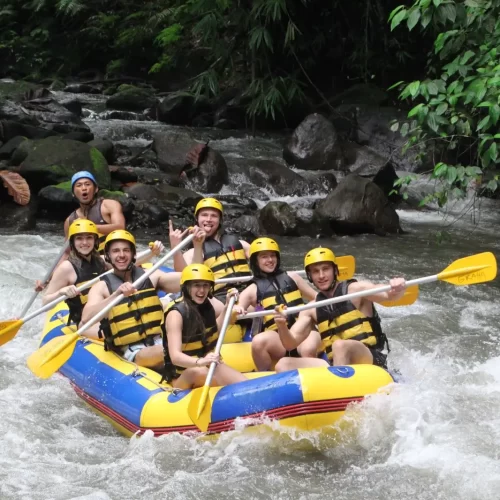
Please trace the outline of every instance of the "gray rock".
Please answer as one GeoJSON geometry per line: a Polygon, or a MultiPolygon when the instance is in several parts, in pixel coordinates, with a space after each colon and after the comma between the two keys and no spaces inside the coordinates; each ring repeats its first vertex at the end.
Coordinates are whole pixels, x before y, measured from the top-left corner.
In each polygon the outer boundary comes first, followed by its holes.
{"type": "Polygon", "coordinates": [[[323,200],[319,202],[314,213],[314,220],[319,230],[325,234],[329,234],[332,230],[338,234],[348,234],[371,233],[382,235],[401,232],[398,215],[381,189],[370,180],[351,174],[342,180],[334,191],[323,200]]]}
{"type": "Polygon", "coordinates": [[[106,108],[115,109],[125,111],[143,111],[144,109],[153,107],[156,102],[156,98],[153,93],[149,90],[131,86],[123,86],[124,88],[113,95],[106,101],[106,108]]]}
{"type": "Polygon", "coordinates": [[[266,233],[279,236],[299,236],[297,221],[295,211],[285,202],[272,201],[262,208],[259,214],[259,219],[262,227],[266,233]]]}
{"type": "Polygon", "coordinates": [[[283,156],[287,163],[301,169],[308,170],[342,170],[343,166],[343,156],[342,147],[336,131],[332,124],[324,116],[317,114],[311,114],[305,118],[301,124],[296,128],[284,149],[283,156]]]}

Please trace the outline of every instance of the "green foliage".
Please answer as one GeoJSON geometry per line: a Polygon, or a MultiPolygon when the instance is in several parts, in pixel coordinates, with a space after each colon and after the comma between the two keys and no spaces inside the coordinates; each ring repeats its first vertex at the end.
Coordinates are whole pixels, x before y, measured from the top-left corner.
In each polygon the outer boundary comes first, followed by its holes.
{"type": "MultiPolygon", "coordinates": [[[[422,203],[435,198],[442,207],[449,198],[463,197],[471,187],[475,188],[490,171],[497,172],[500,159],[498,152],[500,144],[499,124],[500,112],[500,3],[488,0],[466,0],[462,2],[447,0],[418,0],[410,7],[400,6],[393,11],[389,19],[392,29],[404,24],[408,30],[414,30],[419,24],[422,31],[431,32],[434,37],[433,49],[428,55],[427,74],[425,79],[407,83],[399,82],[394,86],[400,89],[399,99],[414,103],[404,124],[393,124],[394,129],[400,128],[401,133],[407,137],[407,148],[425,144],[426,149],[438,152],[433,170],[432,176],[440,180],[443,187],[422,203]]],[[[496,174],[486,185],[487,190],[496,191],[498,184],[496,174]]]]}

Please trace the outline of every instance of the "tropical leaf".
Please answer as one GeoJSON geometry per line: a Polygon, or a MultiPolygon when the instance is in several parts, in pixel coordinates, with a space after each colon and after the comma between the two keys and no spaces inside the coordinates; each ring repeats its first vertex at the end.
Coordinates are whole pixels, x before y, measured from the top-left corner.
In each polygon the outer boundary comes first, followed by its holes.
{"type": "Polygon", "coordinates": [[[8,192],[14,199],[14,201],[20,205],[27,205],[30,200],[30,190],[28,184],[24,178],[17,173],[9,171],[4,170],[0,172],[0,177],[2,180],[4,185],[8,192]]]}

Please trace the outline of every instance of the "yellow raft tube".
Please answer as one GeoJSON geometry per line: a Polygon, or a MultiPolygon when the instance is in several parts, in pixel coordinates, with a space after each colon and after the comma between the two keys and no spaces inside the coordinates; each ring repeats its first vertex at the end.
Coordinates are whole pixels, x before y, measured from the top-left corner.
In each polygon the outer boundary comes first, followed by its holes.
{"type": "MultiPolygon", "coordinates": [[[[247,374],[250,380],[228,386],[211,388],[209,393],[208,434],[217,434],[234,429],[236,419],[246,420],[249,426],[261,425],[264,420],[278,420],[281,425],[303,430],[315,430],[329,427],[340,419],[348,405],[357,402],[393,382],[392,376],[381,368],[371,365],[311,368],[276,374],[272,372],[247,374]]],[[[153,370],[143,368],[125,360],[113,352],[105,351],[102,343],[81,338],[78,342],[71,357],[60,369],[60,373],[68,379],[77,394],[94,410],[108,420],[120,431],[126,435],[141,434],[150,429],[156,436],[174,432],[183,433],[199,433],[200,429],[190,417],[188,410],[191,401],[201,389],[176,391],[165,383],[160,383],[161,376],[153,370]]],[[[222,354],[226,363],[243,372],[255,369],[251,358],[250,341],[224,344],[222,354]]],[[[74,328],[66,326],[68,310],[63,302],[47,315],[43,331],[42,344],[58,336],[74,333],[74,328]]],[[[239,336],[233,332],[233,340],[239,336]]]]}

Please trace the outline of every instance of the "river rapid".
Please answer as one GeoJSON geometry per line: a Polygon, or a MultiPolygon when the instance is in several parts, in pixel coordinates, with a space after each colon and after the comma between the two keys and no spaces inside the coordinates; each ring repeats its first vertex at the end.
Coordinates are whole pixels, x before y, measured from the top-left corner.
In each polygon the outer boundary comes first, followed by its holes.
{"type": "MultiPolygon", "coordinates": [[[[63,377],[56,375],[46,381],[38,379],[26,367],[26,357],[37,348],[43,320],[41,316],[26,324],[12,341],[0,348],[0,499],[80,499],[93,500],[150,498],[207,499],[318,499],[322,498],[382,500],[499,499],[500,483],[500,287],[497,281],[462,288],[442,282],[422,285],[417,303],[407,307],[378,309],[391,345],[390,366],[400,371],[405,382],[394,386],[388,394],[377,394],[345,412],[345,430],[328,437],[315,433],[297,433],[270,423],[259,432],[232,431],[215,440],[198,440],[177,435],[126,439],[88,408],[75,394],[63,377]]],[[[406,234],[385,238],[369,235],[321,240],[305,238],[279,239],[285,268],[300,269],[304,253],[315,245],[330,246],[338,255],[353,254],[356,259],[358,277],[384,282],[398,274],[410,279],[439,273],[455,259],[488,250],[500,256],[498,212],[485,206],[473,223],[469,214],[449,226],[449,238],[438,244],[435,233],[442,228],[443,215],[433,212],[399,211],[406,234]]],[[[1,234],[0,240],[0,320],[18,315],[31,293],[34,279],[42,276],[56,257],[63,242],[61,234],[1,234]]],[[[255,139],[242,138],[222,139],[219,144],[245,157],[246,148],[255,148],[255,139]]],[[[455,217],[448,215],[444,222],[451,223],[455,217]]],[[[38,298],[31,310],[41,306],[38,298]]]]}

